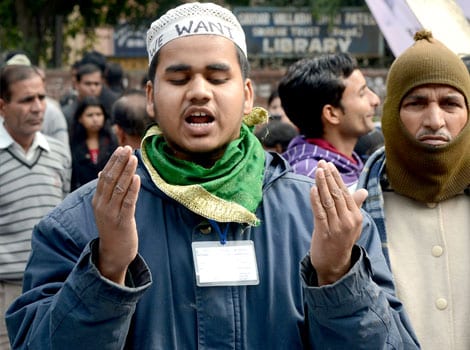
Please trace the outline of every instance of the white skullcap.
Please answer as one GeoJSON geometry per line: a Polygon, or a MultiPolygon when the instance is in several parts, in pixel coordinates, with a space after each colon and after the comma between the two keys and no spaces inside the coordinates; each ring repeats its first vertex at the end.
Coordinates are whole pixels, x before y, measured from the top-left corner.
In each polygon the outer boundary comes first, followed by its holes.
{"type": "Polygon", "coordinates": [[[16,54],[10,58],[6,63],[6,65],[22,65],[31,66],[31,62],[27,56],[23,54],[16,54]]]}
{"type": "Polygon", "coordinates": [[[247,57],[247,51],[244,31],[234,14],[227,9],[212,3],[202,3],[196,2],[181,5],[169,11],[153,22],[147,32],[147,48],[150,65],[155,54],[167,43],[172,40],[182,37],[193,35],[217,35],[225,37],[234,42],[243,52],[247,57]]]}

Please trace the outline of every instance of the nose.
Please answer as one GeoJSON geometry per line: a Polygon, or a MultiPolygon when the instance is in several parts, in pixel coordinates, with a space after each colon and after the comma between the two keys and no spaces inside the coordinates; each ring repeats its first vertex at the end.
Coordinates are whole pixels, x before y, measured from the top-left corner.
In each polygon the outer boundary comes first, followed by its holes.
{"type": "Polygon", "coordinates": [[[428,128],[432,130],[438,130],[445,126],[445,121],[444,112],[440,106],[436,103],[431,103],[428,107],[425,113],[423,120],[423,126],[428,128]]]}
{"type": "Polygon", "coordinates": [[[195,75],[191,81],[188,85],[187,98],[192,101],[196,100],[197,101],[207,101],[211,96],[211,92],[210,83],[201,75],[195,75]]]}
{"type": "Polygon", "coordinates": [[[374,107],[378,107],[380,103],[380,99],[379,97],[376,93],[371,90],[370,93],[371,91],[371,96],[370,101],[371,99],[371,105],[374,107]]]}
{"type": "Polygon", "coordinates": [[[33,101],[31,105],[31,110],[34,112],[40,112],[44,110],[45,110],[45,99],[42,98],[38,96],[36,96],[33,101]]]}

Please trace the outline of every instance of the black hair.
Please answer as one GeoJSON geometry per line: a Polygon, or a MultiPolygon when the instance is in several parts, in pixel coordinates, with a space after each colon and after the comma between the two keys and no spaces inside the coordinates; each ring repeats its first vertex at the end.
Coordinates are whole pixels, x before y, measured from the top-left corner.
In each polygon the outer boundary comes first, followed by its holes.
{"type": "Polygon", "coordinates": [[[267,102],[268,106],[273,102],[273,100],[277,98],[278,96],[279,98],[279,93],[277,89],[276,89],[272,91],[268,98],[267,102]]]}
{"type": "Polygon", "coordinates": [[[124,71],[122,67],[119,63],[113,62],[108,62],[106,70],[104,76],[106,81],[108,85],[112,90],[121,94],[124,90],[124,81],[123,83],[124,75],[124,71]]]}
{"type": "Polygon", "coordinates": [[[76,80],[80,83],[82,76],[92,74],[98,72],[102,75],[103,75],[102,71],[101,70],[97,65],[91,63],[87,63],[85,64],[80,64],[77,69],[76,74],[76,80]]]}
{"type": "Polygon", "coordinates": [[[355,146],[354,151],[360,156],[364,163],[365,163],[372,153],[373,153],[379,148],[384,145],[384,139],[382,131],[378,128],[375,128],[367,134],[360,136],[355,146]]]}
{"type": "Polygon", "coordinates": [[[147,112],[146,107],[146,96],[144,92],[140,90],[133,90],[126,93],[114,102],[112,109],[112,124],[115,124],[122,128],[126,134],[134,136],[143,136],[147,126],[153,123],[153,120],[147,112]]]}
{"type": "Polygon", "coordinates": [[[70,145],[79,144],[77,143],[84,142],[87,138],[87,132],[83,125],[79,121],[79,119],[86,109],[91,106],[95,106],[100,107],[103,113],[104,117],[104,124],[99,134],[111,138],[113,134],[109,121],[109,117],[103,104],[98,97],[94,96],[87,96],[80,100],[74,113],[73,118],[70,136],[70,145]]]}
{"type": "Polygon", "coordinates": [[[358,67],[356,62],[348,53],[338,53],[319,56],[320,57],[302,59],[296,62],[288,68],[287,72],[280,82],[278,88],[279,95],[281,99],[281,103],[284,110],[294,124],[299,128],[300,132],[308,138],[319,138],[323,136],[323,126],[321,118],[323,107],[328,104],[342,109],[341,102],[342,95],[345,89],[344,79],[348,78],[358,67]]]}
{"type": "Polygon", "coordinates": [[[298,133],[295,127],[290,124],[278,120],[274,120],[265,124],[256,131],[255,135],[260,141],[264,147],[272,148],[279,144],[281,147],[283,153],[286,150],[289,143],[298,133]]]}
{"type": "Polygon", "coordinates": [[[97,51],[93,50],[85,53],[80,61],[80,64],[93,64],[99,67],[99,68],[103,74],[105,73],[107,65],[107,61],[105,56],[101,53],[97,51]]]}

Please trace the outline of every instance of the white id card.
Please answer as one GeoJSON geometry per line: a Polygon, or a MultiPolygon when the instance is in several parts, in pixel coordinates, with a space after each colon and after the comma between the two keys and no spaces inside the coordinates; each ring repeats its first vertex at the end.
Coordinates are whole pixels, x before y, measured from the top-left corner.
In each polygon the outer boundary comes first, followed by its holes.
{"type": "Polygon", "coordinates": [[[259,279],[256,258],[253,241],[248,240],[242,241],[228,241],[223,246],[219,241],[193,242],[192,246],[197,285],[201,287],[206,286],[226,286],[249,285],[255,285],[259,284],[259,279]]]}

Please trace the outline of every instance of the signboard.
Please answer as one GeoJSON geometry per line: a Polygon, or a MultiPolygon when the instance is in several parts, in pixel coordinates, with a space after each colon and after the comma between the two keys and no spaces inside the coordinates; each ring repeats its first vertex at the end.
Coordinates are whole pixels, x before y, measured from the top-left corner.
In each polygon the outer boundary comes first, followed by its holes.
{"type": "Polygon", "coordinates": [[[368,6],[379,26],[385,38],[395,57],[399,55],[414,43],[414,34],[418,31],[424,28],[432,31],[433,36],[437,38],[444,43],[456,53],[463,53],[470,52],[470,26],[467,21],[470,20],[470,0],[437,0],[429,1],[423,0],[419,1],[413,0],[365,0],[368,6]]]}
{"type": "Polygon", "coordinates": [[[146,46],[146,28],[136,28],[133,26],[126,24],[122,24],[115,27],[113,36],[114,48],[114,57],[147,57],[146,46]]]}
{"type": "Polygon", "coordinates": [[[357,8],[343,8],[333,17],[326,16],[315,18],[309,8],[257,7],[237,7],[232,10],[237,17],[246,33],[248,52],[250,57],[262,57],[299,58],[319,54],[339,52],[348,52],[355,56],[380,57],[383,53],[382,38],[378,27],[373,17],[367,9],[357,8]]]}

